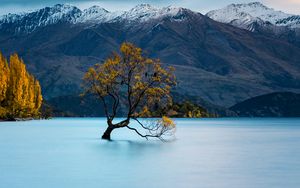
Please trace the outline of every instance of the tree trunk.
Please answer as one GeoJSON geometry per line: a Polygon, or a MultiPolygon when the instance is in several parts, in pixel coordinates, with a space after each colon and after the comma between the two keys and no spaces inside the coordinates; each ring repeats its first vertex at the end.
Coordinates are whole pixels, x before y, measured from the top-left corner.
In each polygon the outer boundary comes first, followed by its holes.
{"type": "Polygon", "coordinates": [[[112,126],[108,126],[102,137],[102,139],[109,140],[111,140],[111,133],[114,129],[116,127],[112,126]]]}
{"type": "Polygon", "coordinates": [[[108,119],[107,122],[108,126],[102,137],[102,139],[109,140],[111,140],[111,132],[115,129],[124,127],[128,125],[129,123],[129,119],[127,119],[117,124],[113,124],[112,121],[112,119],[108,119]]]}

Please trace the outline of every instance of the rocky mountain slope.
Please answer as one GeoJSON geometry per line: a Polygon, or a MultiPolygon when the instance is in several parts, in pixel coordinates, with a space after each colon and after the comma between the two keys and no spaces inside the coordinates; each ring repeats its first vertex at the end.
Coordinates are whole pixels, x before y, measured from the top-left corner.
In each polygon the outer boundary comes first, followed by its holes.
{"type": "Polygon", "coordinates": [[[145,50],[150,57],[160,58],[165,65],[171,65],[175,67],[178,80],[176,91],[181,95],[199,97],[211,104],[228,107],[251,97],[277,91],[287,91],[300,92],[300,48],[292,43],[260,33],[254,33],[225,24],[214,21],[201,14],[187,9],[174,7],[156,8],[146,5],[139,5],[126,12],[110,12],[102,8],[95,6],[85,10],[81,10],[73,6],[65,5],[57,5],[39,10],[35,12],[19,15],[5,15],[0,20],[0,49],[6,56],[16,51],[23,57],[29,69],[41,82],[46,100],[52,101],[63,96],[77,96],[81,91],[81,79],[85,71],[94,64],[102,61],[124,41],[129,41],[134,43],[145,50]]]}

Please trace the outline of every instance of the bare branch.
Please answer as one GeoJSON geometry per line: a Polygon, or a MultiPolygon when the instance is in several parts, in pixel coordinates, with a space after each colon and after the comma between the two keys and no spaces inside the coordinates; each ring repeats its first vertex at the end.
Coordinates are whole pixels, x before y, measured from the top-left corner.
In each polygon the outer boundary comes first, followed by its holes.
{"type": "Polygon", "coordinates": [[[175,126],[168,126],[164,124],[163,123],[163,122],[158,120],[154,122],[153,120],[148,126],[145,125],[140,121],[136,118],[132,118],[137,121],[140,126],[144,129],[148,130],[149,132],[149,134],[144,135],[139,132],[138,129],[131,127],[130,127],[127,125],[126,127],[134,131],[140,136],[147,139],[151,137],[153,138],[157,138],[163,141],[167,141],[163,138],[168,137],[174,136],[175,126]]]}

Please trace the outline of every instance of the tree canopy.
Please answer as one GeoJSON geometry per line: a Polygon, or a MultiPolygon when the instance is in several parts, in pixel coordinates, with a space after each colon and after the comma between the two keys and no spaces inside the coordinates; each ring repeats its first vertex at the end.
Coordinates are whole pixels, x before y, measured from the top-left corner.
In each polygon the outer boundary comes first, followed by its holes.
{"type": "Polygon", "coordinates": [[[26,69],[26,67],[22,59],[16,54],[11,55],[10,58],[9,65],[6,58],[0,53],[0,71],[1,69],[0,78],[0,119],[24,118],[31,117],[37,117],[41,115],[39,111],[42,104],[42,100],[41,88],[38,80],[35,79],[33,75],[29,74],[26,69]]]}
{"type": "Polygon", "coordinates": [[[151,109],[155,106],[160,105],[166,105],[173,102],[170,93],[171,89],[176,83],[173,67],[163,67],[158,59],[154,59],[148,58],[143,55],[142,49],[137,47],[130,43],[123,43],[120,48],[120,53],[114,52],[112,56],[106,59],[103,64],[97,64],[88,70],[84,77],[84,86],[86,90],[85,93],[91,93],[96,94],[103,104],[107,119],[108,127],[102,138],[106,139],[110,139],[110,134],[113,129],[118,128],[126,127],[136,132],[141,136],[146,138],[151,137],[156,137],[161,139],[175,129],[175,124],[170,118],[163,116],[161,120],[157,120],[149,125],[147,122],[147,126],[137,119],[140,117],[144,117],[150,114],[151,109]],[[120,105],[124,105],[127,110],[125,119],[119,123],[113,124],[113,121],[117,114],[120,105]],[[148,134],[142,134],[135,128],[129,126],[130,120],[134,120],[144,129],[148,130],[148,134]]]}

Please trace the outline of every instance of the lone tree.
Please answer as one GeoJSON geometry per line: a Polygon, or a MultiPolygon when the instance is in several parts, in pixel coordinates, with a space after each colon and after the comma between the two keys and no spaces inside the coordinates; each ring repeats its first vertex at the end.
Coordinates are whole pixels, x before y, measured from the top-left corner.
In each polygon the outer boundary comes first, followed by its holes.
{"type": "Polygon", "coordinates": [[[160,106],[170,104],[172,101],[170,94],[171,87],[176,84],[173,67],[163,68],[159,60],[147,58],[143,55],[142,50],[130,43],[123,43],[120,48],[120,53],[114,52],[112,56],[105,60],[104,64],[97,64],[88,70],[84,77],[85,94],[89,93],[94,94],[102,101],[107,121],[108,126],[101,139],[111,140],[111,131],[118,128],[127,128],[135,132],[142,137],[146,138],[153,137],[163,140],[166,136],[170,136],[174,134],[175,124],[170,118],[164,116],[160,119],[156,120],[151,119],[148,123],[139,120],[140,117],[151,117],[151,110],[160,106]],[[121,105],[126,109],[125,119],[117,123],[113,122],[121,105]],[[129,126],[131,120],[135,120],[140,127],[136,128],[129,126]],[[146,134],[139,133],[139,128],[146,129],[146,134]]]}

